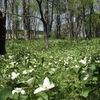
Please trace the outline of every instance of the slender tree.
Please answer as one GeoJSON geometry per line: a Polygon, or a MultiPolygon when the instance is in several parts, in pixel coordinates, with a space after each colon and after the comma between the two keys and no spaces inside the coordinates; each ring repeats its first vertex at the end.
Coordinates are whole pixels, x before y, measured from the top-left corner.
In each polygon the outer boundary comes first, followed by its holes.
{"type": "Polygon", "coordinates": [[[25,0],[21,1],[23,2],[23,19],[24,31],[24,36],[27,41],[30,35],[29,34],[29,17],[26,15],[29,15],[29,0],[25,0]]]}
{"type": "Polygon", "coordinates": [[[42,4],[43,0],[36,0],[38,4],[41,17],[41,21],[42,21],[44,29],[44,42],[47,50],[49,48],[48,37],[48,23],[49,25],[48,20],[48,0],[45,1],[45,12],[43,14],[42,4]]]}

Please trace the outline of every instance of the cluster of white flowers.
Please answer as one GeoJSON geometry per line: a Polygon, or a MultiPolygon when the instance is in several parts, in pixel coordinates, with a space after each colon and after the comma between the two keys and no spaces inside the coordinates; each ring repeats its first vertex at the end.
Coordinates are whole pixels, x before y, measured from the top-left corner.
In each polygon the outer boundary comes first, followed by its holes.
{"type": "MultiPolygon", "coordinates": [[[[34,94],[38,93],[42,91],[48,90],[54,87],[55,86],[52,82],[51,84],[49,80],[46,76],[43,83],[43,85],[42,85],[35,90],[34,93],[34,94]]],[[[25,94],[25,90],[24,90],[21,88],[16,87],[13,91],[12,89],[12,92],[13,96],[15,93],[19,94],[17,93],[25,94]]],[[[31,84],[33,80],[33,78],[31,78],[25,82],[29,83],[27,84],[31,84]]]]}
{"type": "Polygon", "coordinates": [[[34,70],[34,68],[33,68],[29,70],[25,70],[21,73],[23,74],[25,74],[32,73],[34,70]]]}

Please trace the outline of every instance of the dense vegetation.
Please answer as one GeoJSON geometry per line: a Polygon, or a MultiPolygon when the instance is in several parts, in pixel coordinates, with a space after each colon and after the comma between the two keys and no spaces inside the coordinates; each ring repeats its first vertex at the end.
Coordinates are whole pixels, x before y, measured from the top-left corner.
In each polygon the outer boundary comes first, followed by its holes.
{"type": "Polygon", "coordinates": [[[74,41],[70,42],[65,39],[66,40],[54,39],[49,39],[50,47],[47,51],[43,44],[44,44],[42,39],[37,40],[31,40],[27,41],[23,40],[7,40],[6,43],[7,54],[3,56],[0,56],[0,100],[99,100],[100,98],[100,38],[95,38],[97,39],[85,40],[80,40],[78,43],[74,41]],[[51,80],[49,81],[55,85],[50,90],[47,86],[43,91],[34,94],[35,89],[42,85],[45,78],[51,80]],[[18,89],[20,90],[16,90],[16,88],[18,89]]]}
{"type": "Polygon", "coordinates": [[[0,9],[3,13],[6,19],[6,28],[7,30],[6,39],[10,39],[6,41],[6,46],[7,54],[0,57],[0,100],[99,100],[100,98],[100,37],[100,0],[0,0],[0,9]],[[42,41],[44,37],[44,42],[42,41]],[[42,30],[42,32],[39,31],[42,30]]]}

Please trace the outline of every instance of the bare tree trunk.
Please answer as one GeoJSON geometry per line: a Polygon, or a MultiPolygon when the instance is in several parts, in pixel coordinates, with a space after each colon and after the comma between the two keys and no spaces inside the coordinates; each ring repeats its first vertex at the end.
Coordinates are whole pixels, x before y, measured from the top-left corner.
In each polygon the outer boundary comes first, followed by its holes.
{"type": "Polygon", "coordinates": [[[45,9],[44,19],[45,17],[44,21],[45,19],[44,28],[45,32],[44,33],[44,38],[46,49],[48,49],[49,48],[48,41],[49,28],[49,24],[48,13],[48,0],[46,0],[45,9]]]}
{"type": "Polygon", "coordinates": [[[88,33],[86,27],[87,27],[86,24],[86,19],[85,10],[85,6],[83,4],[83,15],[84,27],[84,33],[83,33],[85,37],[85,33],[87,38],[88,38],[88,33]]]}
{"type": "MultiPolygon", "coordinates": [[[[12,33],[12,40],[14,37],[14,16],[13,15],[11,16],[12,20],[12,31],[11,29],[12,33]]],[[[12,15],[14,12],[14,0],[12,0],[12,15]]]]}
{"type": "MultiPolygon", "coordinates": [[[[27,17],[27,27],[28,35],[28,39],[32,38],[30,36],[30,19],[31,18],[27,17]]],[[[29,15],[30,9],[30,5],[29,7],[30,1],[31,0],[27,0],[27,15],[29,15]]]]}
{"type": "MultiPolygon", "coordinates": [[[[18,40],[19,34],[18,35],[19,28],[19,20],[17,15],[16,17],[17,19],[15,23],[15,31],[16,37],[18,40]]],[[[18,14],[18,5],[15,4],[16,13],[18,14]]]]}
{"type": "Polygon", "coordinates": [[[29,33],[28,28],[28,24],[29,26],[28,20],[28,16],[27,15],[29,11],[29,4],[28,6],[29,1],[27,0],[23,0],[23,13],[24,17],[23,18],[24,30],[24,36],[25,40],[28,40],[29,36],[29,34],[28,31],[29,33]]]}
{"type": "Polygon", "coordinates": [[[92,26],[93,28],[92,24],[92,20],[93,8],[93,4],[94,3],[90,4],[90,13],[89,26],[89,38],[93,37],[92,36],[92,26]]]}
{"type": "Polygon", "coordinates": [[[54,0],[53,0],[51,6],[52,4],[51,11],[50,16],[51,16],[49,20],[49,38],[51,35],[51,33],[53,21],[53,17],[54,13],[53,15],[54,11],[54,0]]]}
{"type": "Polygon", "coordinates": [[[66,0],[66,11],[67,21],[68,22],[67,25],[68,32],[67,30],[68,34],[68,39],[70,42],[71,38],[70,25],[71,21],[70,20],[70,13],[68,9],[69,8],[68,5],[68,0],[66,0]]]}
{"type": "Polygon", "coordinates": [[[79,21],[80,17],[80,13],[78,11],[79,3],[78,5],[78,0],[75,0],[75,2],[76,8],[75,6],[76,14],[76,19],[74,25],[75,23],[74,27],[75,37],[77,43],[78,41],[78,36],[80,32],[81,24],[80,22],[82,21],[79,21]]]}
{"type": "Polygon", "coordinates": [[[42,4],[41,6],[42,2],[42,0],[38,1],[40,0],[36,0],[38,4],[40,12],[41,18],[42,24],[43,22],[44,32],[44,41],[46,49],[50,48],[49,47],[48,38],[48,24],[49,26],[48,17],[48,0],[46,0],[45,5],[45,12],[43,16],[42,4]]]}
{"type": "Polygon", "coordinates": [[[26,41],[28,38],[27,33],[28,35],[27,30],[27,24],[26,11],[26,4],[25,0],[23,0],[23,16],[24,14],[23,18],[24,30],[24,37],[26,41]]]}
{"type": "Polygon", "coordinates": [[[57,36],[56,37],[61,39],[61,25],[60,18],[60,14],[57,14],[57,26],[56,24],[57,28],[57,36]]]}

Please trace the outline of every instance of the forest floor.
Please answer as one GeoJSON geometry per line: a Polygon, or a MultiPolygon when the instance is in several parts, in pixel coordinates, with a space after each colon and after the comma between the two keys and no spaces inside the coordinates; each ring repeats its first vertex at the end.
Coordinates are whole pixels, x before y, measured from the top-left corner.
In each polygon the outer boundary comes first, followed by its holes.
{"type": "Polygon", "coordinates": [[[56,39],[49,39],[49,43],[50,47],[49,50],[45,49],[44,43],[42,39],[32,40],[27,41],[23,40],[7,40],[6,43],[6,48],[7,54],[3,56],[1,56],[0,61],[0,100],[52,100],[99,100],[100,98],[100,74],[99,76],[100,70],[100,38],[93,38],[95,39],[87,40],[80,40],[78,43],[74,40],[70,42],[65,39],[64,40],[56,39]],[[37,93],[35,95],[34,92],[36,89],[37,93]],[[21,90],[15,90],[17,89],[15,88],[19,89],[21,90]],[[25,94],[22,92],[24,90],[25,94]]]}

